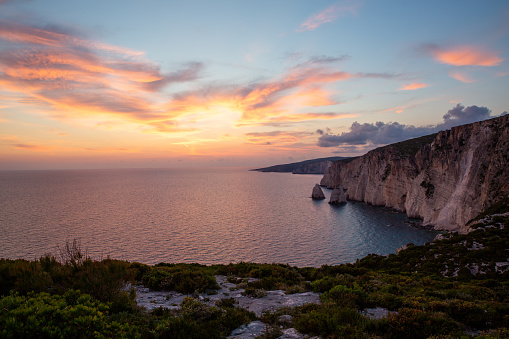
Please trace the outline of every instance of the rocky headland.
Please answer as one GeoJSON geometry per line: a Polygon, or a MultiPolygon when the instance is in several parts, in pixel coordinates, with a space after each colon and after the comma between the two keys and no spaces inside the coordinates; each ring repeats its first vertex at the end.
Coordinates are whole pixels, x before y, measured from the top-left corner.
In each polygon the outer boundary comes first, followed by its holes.
{"type": "Polygon", "coordinates": [[[336,161],[327,169],[320,184],[331,189],[341,185],[346,191],[345,195],[348,200],[362,201],[370,204],[389,207],[404,212],[410,217],[423,219],[423,225],[430,225],[439,230],[468,232],[468,222],[495,204],[508,199],[509,186],[509,114],[500,117],[457,127],[434,134],[378,148],[358,158],[336,161]]]}
{"type": "Polygon", "coordinates": [[[254,169],[251,171],[268,172],[278,172],[298,174],[324,174],[327,169],[331,166],[334,161],[342,160],[348,158],[340,157],[330,157],[326,158],[311,159],[299,162],[277,165],[272,166],[263,168],[254,169]]]}

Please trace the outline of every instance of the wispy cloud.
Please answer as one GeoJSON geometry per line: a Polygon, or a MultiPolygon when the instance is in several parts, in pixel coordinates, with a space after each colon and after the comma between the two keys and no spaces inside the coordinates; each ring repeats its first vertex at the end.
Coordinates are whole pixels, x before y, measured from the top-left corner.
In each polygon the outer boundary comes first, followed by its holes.
{"type": "Polygon", "coordinates": [[[476,80],[472,78],[467,74],[464,72],[457,70],[452,70],[448,73],[450,77],[464,83],[472,83],[476,81],[476,80]]]}
{"type": "Polygon", "coordinates": [[[0,21],[0,87],[7,93],[16,93],[12,100],[45,108],[47,113],[60,120],[75,119],[95,119],[96,126],[112,126],[117,123],[130,123],[138,126],[139,130],[149,133],[193,133],[198,131],[195,122],[215,116],[223,116],[227,111],[236,117],[228,123],[234,126],[287,124],[317,119],[330,120],[353,116],[338,112],[331,108],[328,113],[323,113],[323,107],[341,104],[333,84],[343,81],[366,78],[383,79],[398,79],[399,75],[383,73],[351,73],[340,70],[338,63],[348,59],[347,55],[332,56],[320,55],[311,57],[307,60],[287,69],[271,79],[243,84],[234,84],[215,82],[207,85],[198,83],[205,71],[205,65],[199,62],[184,63],[170,72],[163,72],[158,64],[145,58],[144,53],[92,40],[64,27],[36,27],[26,24],[0,21]],[[190,90],[169,94],[164,91],[165,87],[184,82],[191,83],[190,90]]]}
{"type": "Polygon", "coordinates": [[[298,112],[306,108],[330,106],[340,104],[329,85],[337,82],[363,78],[388,79],[397,79],[398,75],[378,73],[354,73],[344,72],[322,61],[318,62],[306,62],[291,68],[283,75],[271,80],[255,82],[245,86],[235,85],[222,85],[207,86],[198,90],[183,92],[175,95],[173,99],[169,104],[169,109],[174,110],[176,115],[182,115],[191,116],[202,111],[215,112],[217,107],[240,113],[240,117],[237,122],[237,126],[273,124],[275,123],[321,119],[337,119],[351,116],[349,115],[334,113],[316,113],[312,112],[300,113],[298,112]]]}
{"type": "Polygon", "coordinates": [[[410,84],[405,84],[398,90],[415,90],[428,87],[430,85],[428,85],[424,83],[408,83],[410,84]]]}
{"type": "Polygon", "coordinates": [[[497,66],[504,60],[498,56],[498,53],[479,46],[466,45],[446,47],[442,47],[432,44],[421,46],[421,48],[424,52],[431,55],[435,60],[441,63],[457,66],[497,66]]]}
{"type": "Polygon", "coordinates": [[[50,150],[51,148],[52,147],[42,145],[28,144],[16,144],[15,143],[14,148],[24,150],[38,152],[46,152],[50,150]]]}
{"type": "Polygon", "coordinates": [[[360,1],[343,1],[332,5],[318,13],[314,14],[304,21],[300,26],[298,32],[314,30],[320,26],[326,23],[335,21],[340,17],[346,14],[357,14],[357,10],[360,6],[360,1]]]}
{"type": "Polygon", "coordinates": [[[161,73],[158,65],[145,59],[143,53],[120,47],[85,39],[64,28],[43,28],[0,20],[0,41],[3,41],[0,56],[0,86],[11,92],[23,93],[29,99],[44,103],[56,111],[55,115],[95,116],[99,115],[114,116],[140,123],[167,121],[172,121],[176,117],[162,109],[157,92],[171,83],[193,81],[199,78],[204,65],[197,63],[190,63],[175,71],[167,74],[161,73]]]}
{"type": "Polygon", "coordinates": [[[273,131],[269,132],[254,132],[245,134],[245,139],[248,143],[252,144],[261,145],[269,145],[278,146],[285,145],[294,144],[305,138],[310,136],[313,133],[305,132],[281,131],[273,131]]]}

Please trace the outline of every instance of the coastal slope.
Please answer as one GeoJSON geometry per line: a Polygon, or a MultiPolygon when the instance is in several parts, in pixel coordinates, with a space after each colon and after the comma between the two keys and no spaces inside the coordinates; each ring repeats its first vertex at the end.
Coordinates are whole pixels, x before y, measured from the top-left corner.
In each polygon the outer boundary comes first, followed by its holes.
{"type": "Polygon", "coordinates": [[[394,144],[379,148],[351,161],[336,161],[325,173],[320,184],[332,189],[340,184],[346,191],[347,199],[393,208],[406,213],[409,217],[422,218],[424,225],[432,225],[435,229],[466,232],[468,228],[467,223],[488,208],[502,199],[506,199],[509,191],[509,114],[500,117],[457,127],[431,135],[394,144]]]}
{"type": "Polygon", "coordinates": [[[272,166],[263,168],[254,169],[251,171],[268,172],[281,172],[297,174],[324,174],[327,169],[331,166],[333,162],[339,160],[344,159],[348,159],[343,157],[330,157],[326,158],[311,159],[299,162],[272,166]]]}

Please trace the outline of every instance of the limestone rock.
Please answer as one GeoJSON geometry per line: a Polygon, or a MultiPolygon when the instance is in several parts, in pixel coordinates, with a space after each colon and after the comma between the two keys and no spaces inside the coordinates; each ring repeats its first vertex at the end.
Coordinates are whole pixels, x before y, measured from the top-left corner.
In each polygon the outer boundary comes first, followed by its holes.
{"type": "Polygon", "coordinates": [[[338,186],[332,191],[330,199],[329,204],[343,204],[347,202],[345,194],[343,188],[340,186],[338,186]]]}
{"type": "Polygon", "coordinates": [[[315,184],[315,185],[312,192],[312,199],[318,200],[322,200],[325,199],[325,196],[319,184],[315,184]]]}
{"type": "Polygon", "coordinates": [[[457,127],[428,136],[417,138],[375,149],[362,156],[348,161],[342,160],[334,162],[324,175],[320,185],[330,188],[340,185],[346,189],[346,198],[350,200],[361,201],[374,205],[389,207],[406,213],[410,217],[423,219],[423,226],[430,225],[436,229],[463,232],[469,231],[466,223],[495,203],[499,198],[509,195],[509,114],[500,117],[457,127]]]}

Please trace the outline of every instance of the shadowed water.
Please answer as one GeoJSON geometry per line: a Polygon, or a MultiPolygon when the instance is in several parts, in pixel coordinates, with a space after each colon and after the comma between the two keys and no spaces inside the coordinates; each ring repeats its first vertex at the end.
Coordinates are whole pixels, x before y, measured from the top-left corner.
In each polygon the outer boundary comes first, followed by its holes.
{"type": "Polygon", "coordinates": [[[92,257],[98,259],[108,257],[151,264],[162,262],[196,262],[204,264],[223,264],[242,261],[287,263],[300,266],[314,266],[351,262],[369,253],[388,254],[407,243],[421,244],[432,240],[436,233],[409,227],[407,218],[402,214],[361,203],[351,203],[341,206],[331,206],[327,202],[331,192],[324,189],[327,199],[323,201],[313,201],[310,197],[313,186],[320,181],[321,176],[250,172],[245,169],[123,169],[117,170],[7,171],[0,172],[0,257],[35,259],[46,253],[58,254],[58,246],[64,245],[66,241],[77,238],[92,257]]]}

